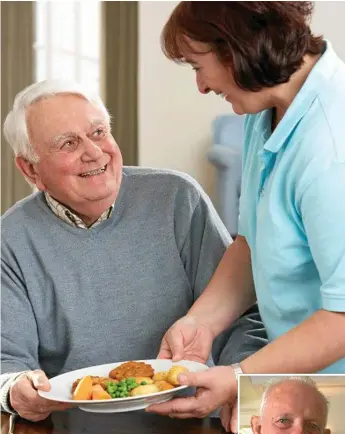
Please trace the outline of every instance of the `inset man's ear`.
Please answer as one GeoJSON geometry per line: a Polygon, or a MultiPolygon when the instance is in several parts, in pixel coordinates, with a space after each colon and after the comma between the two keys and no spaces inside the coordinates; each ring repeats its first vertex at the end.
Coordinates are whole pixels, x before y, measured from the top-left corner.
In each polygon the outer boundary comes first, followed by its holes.
{"type": "Polygon", "coordinates": [[[252,416],[251,419],[251,426],[253,433],[254,434],[261,434],[261,424],[260,417],[258,416],[252,416]]]}

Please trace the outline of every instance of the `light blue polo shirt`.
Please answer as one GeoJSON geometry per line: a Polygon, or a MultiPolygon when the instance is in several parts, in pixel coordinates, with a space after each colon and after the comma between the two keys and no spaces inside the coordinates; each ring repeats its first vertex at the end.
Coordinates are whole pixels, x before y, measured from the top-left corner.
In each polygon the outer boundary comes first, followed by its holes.
{"type": "MultiPolygon", "coordinates": [[[[250,246],[254,279],[260,312],[271,341],[298,325],[320,309],[341,312],[345,312],[345,65],[336,55],[327,41],[326,49],[276,129],[271,134],[271,110],[247,116],[245,124],[245,136],[239,230],[239,234],[244,236],[250,246]]],[[[336,373],[345,373],[345,358],[321,372],[336,373]]]]}

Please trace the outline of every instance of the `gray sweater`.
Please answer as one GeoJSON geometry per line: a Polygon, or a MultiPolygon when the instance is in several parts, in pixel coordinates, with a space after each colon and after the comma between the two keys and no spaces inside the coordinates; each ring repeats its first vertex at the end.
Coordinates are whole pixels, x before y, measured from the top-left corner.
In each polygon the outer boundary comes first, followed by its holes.
{"type": "MultiPolygon", "coordinates": [[[[42,193],[36,193],[16,204],[2,217],[2,300],[1,331],[2,347],[1,374],[2,405],[5,410],[10,410],[6,402],[8,386],[18,372],[40,368],[50,377],[72,370],[93,365],[133,359],[155,358],[163,335],[172,323],[185,314],[211,278],[226,248],[231,240],[208,198],[194,180],[177,172],[126,167],[112,217],[89,230],[73,227],[59,219],[48,207],[42,193]]],[[[265,344],[265,334],[255,307],[231,329],[216,340],[213,353],[215,362],[230,363],[241,360],[265,344]]]]}

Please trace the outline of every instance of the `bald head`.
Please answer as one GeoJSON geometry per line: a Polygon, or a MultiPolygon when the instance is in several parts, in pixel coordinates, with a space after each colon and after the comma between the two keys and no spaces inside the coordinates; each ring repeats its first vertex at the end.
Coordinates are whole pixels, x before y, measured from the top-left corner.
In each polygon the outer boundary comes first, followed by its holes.
{"type": "Polygon", "coordinates": [[[253,416],[252,421],[253,434],[276,434],[280,433],[289,434],[328,434],[331,432],[326,429],[328,410],[328,405],[327,400],[312,381],[299,378],[290,378],[281,380],[270,385],[266,390],[263,396],[260,416],[253,416]]]}

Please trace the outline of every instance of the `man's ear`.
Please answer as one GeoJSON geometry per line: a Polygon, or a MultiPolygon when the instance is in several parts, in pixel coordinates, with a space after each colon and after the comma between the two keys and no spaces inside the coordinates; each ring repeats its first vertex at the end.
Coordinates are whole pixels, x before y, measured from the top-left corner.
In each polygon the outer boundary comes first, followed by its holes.
{"type": "Polygon", "coordinates": [[[40,190],[44,191],[46,189],[45,188],[33,166],[33,163],[30,162],[22,156],[16,156],[15,161],[17,167],[26,179],[32,184],[36,185],[36,187],[40,190]]]}
{"type": "Polygon", "coordinates": [[[327,428],[324,430],[324,434],[331,434],[331,429],[327,428]]]}
{"type": "Polygon", "coordinates": [[[252,416],[251,419],[251,426],[253,433],[254,434],[261,434],[261,424],[260,417],[258,416],[252,416]]]}

